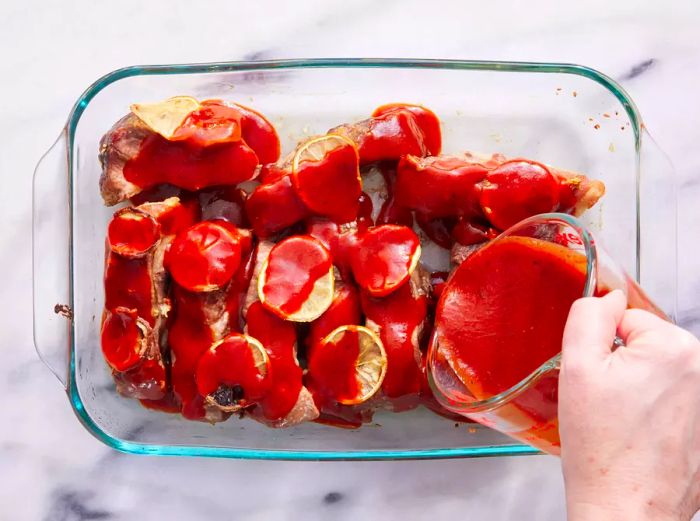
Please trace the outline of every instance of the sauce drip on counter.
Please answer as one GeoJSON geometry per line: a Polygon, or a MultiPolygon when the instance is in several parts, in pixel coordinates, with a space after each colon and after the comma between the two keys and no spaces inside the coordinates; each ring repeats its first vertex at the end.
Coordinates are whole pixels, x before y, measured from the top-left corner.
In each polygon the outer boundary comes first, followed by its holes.
{"type": "Polygon", "coordinates": [[[268,257],[264,283],[262,291],[265,296],[264,302],[268,309],[277,309],[288,315],[300,310],[311,294],[316,281],[322,277],[328,275],[332,265],[331,257],[327,249],[317,240],[310,236],[294,236],[277,243],[272,249],[268,257]]]}
{"type": "Polygon", "coordinates": [[[448,282],[436,311],[437,339],[442,353],[463,382],[477,399],[485,399],[505,391],[523,379],[542,364],[561,351],[562,334],[571,304],[583,294],[586,262],[584,256],[559,245],[536,239],[521,237],[505,237],[472,255],[458,267],[448,282]]]}
{"type": "Polygon", "coordinates": [[[295,357],[297,338],[294,325],[281,319],[264,308],[260,302],[256,300],[248,309],[246,317],[247,327],[246,333],[257,339],[266,348],[270,361],[270,369],[268,377],[271,387],[259,404],[265,417],[270,420],[281,420],[290,412],[296,403],[302,387],[302,370],[295,357]]]}

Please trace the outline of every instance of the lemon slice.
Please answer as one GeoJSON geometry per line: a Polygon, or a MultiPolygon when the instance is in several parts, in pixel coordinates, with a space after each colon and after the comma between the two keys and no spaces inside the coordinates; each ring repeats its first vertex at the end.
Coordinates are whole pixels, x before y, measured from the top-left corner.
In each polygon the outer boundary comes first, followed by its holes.
{"type": "Polygon", "coordinates": [[[333,267],[330,268],[329,272],[316,280],[308,297],[297,311],[290,313],[285,313],[277,307],[272,307],[266,297],[264,291],[264,287],[266,283],[266,274],[268,266],[267,258],[262,265],[257,287],[259,299],[264,306],[281,318],[294,322],[312,322],[322,315],[332,304],[334,293],[334,274],[333,267]]]}
{"type": "Polygon", "coordinates": [[[298,170],[300,163],[307,161],[319,161],[323,159],[327,153],[342,146],[351,146],[355,149],[355,144],[346,137],[336,134],[329,134],[312,139],[302,144],[295,152],[292,162],[292,171],[298,170]]]}
{"type": "Polygon", "coordinates": [[[166,139],[170,140],[178,129],[189,115],[200,107],[200,103],[195,98],[187,96],[176,96],[161,102],[141,104],[131,104],[130,111],[152,130],[166,139]]]}
{"type": "Polygon", "coordinates": [[[263,306],[282,319],[297,322],[311,322],[325,312],[332,303],[334,296],[334,271],[330,253],[320,241],[308,235],[290,236],[279,242],[271,249],[262,266],[257,283],[258,296],[263,306]]]}
{"type": "Polygon", "coordinates": [[[356,405],[367,401],[378,392],[382,385],[387,371],[387,356],[383,345],[379,337],[372,331],[364,326],[352,325],[345,325],[337,328],[324,338],[322,342],[324,348],[332,348],[332,344],[342,341],[344,336],[348,334],[356,334],[359,346],[359,351],[355,366],[355,373],[358,385],[358,394],[353,398],[340,399],[339,403],[346,405],[356,405]]]}
{"type": "Polygon", "coordinates": [[[269,357],[267,351],[259,340],[249,335],[243,334],[247,342],[254,360],[254,367],[264,376],[266,376],[270,365],[269,357]]]}
{"type": "MultiPolygon", "coordinates": [[[[244,337],[252,358],[252,366],[245,365],[231,366],[224,369],[222,376],[232,380],[238,380],[239,371],[256,371],[263,377],[267,376],[270,366],[270,360],[267,352],[262,344],[255,338],[245,334],[234,333],[215,343],[209,348],[209,352],[202,357],[208,359],[204,362],[208,362],[207,367],[202,367],[201,360],[197,370],[197,377],[201,379],[201,375],[207,370],[211,371],[213,366],[220,364],[224,359],[217,359],[217,348],[229,341],[233,337],[244,337]]],[[[243,389],[247,399],[249,394],[252,402],[246,399],[238,399],[233,393],[233,389],[220,387],[205,395],[205,404],[225,412],[236,412],[249,406],[257,401],[259,390],[243,389]]]]}

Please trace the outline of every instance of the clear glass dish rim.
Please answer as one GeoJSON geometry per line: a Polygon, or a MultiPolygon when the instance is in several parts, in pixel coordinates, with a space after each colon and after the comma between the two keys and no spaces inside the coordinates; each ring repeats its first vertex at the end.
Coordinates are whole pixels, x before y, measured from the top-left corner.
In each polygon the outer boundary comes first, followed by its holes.
{"type": "MultiPolygon", "coordinates": [[[[83,113],[91,100],[107,86],[119,80],[136,76],[190,74],[270,70],[338,68],[419,69],[465,70],[503,72],[560,73],[585,77],[602,85],[622,104],[629,118],[634,135],[636,154],[640,152],[643,123],[638,109],[626,91],[613,79],[594,69],[581,65],[561,63],[426,59],[355,58],[322,58],[318,59],[297,59],[157,65],[138,65],[117,69],[101,77],[86,89],[73,106],[66,124],[69,198],[69,227],[73,229],[73,147],[76,128],[83,113]]],[[[337,460],[399,460],[529,455],[542,454],[538,449],[522,444],[423,449],[389,450],[311,451],[210,447],[191,445],[164,445],[135,443],[111,436],[101,429],[85,409],[74,378],[76,366],[74,321],[70,323],[70,358],[67,390],[72,408],[85,428],[100,441],[119,451],[135,454],[217,457],[243,459],[312,461],[337,460]]],[[[69,271],[70,307],[74,310],[73,279],[73,236],[69,233],[69,271]]],[[[637,245],[640,232],[637,228],[637,245]]]]}

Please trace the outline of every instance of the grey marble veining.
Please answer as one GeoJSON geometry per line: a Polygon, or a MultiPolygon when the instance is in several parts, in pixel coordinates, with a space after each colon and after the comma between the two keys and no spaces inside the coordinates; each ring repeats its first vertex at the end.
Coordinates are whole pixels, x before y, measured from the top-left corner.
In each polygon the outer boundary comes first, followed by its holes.
{"type": "Polygon", "coordinates": [[[301,519],[422,519],[563,520],[563,487],[557,459],[540,457],[418,462],[336,463],[261,462],[127,456],[108,449],[90,436],[76,420],[60,387],[36,357],[32,344],[31,297],[31,174],[36,161],[56,137],[74,100],[87,85],[112,69],[133,64],[300,57],[359,56],[425,57],[575,62],[592,66],[619,80],[636,101],[650,131],[675,164],[680,191],[679,304],[681,323],[700,334],[700,257],[697,247],[700,213],[700,157],[696,152],[699,138],[700,40],[697,36],[700,4],[691,0],[674,3],[673,12],[658,2],[586,2],[572,7],[541,1],[484,3],[399,1],[291,2],[208,2],[201,13],[192,13],[194,4],[185,0],[96,4],[84,0],[50,4],[35,0],[11,1],[0,4],[0,43],[4,64],[0,129],[0,213],[3,225],[0,232],[0,405],[0,520],[22,521],[250,519],[254,520],[301,519]]]}

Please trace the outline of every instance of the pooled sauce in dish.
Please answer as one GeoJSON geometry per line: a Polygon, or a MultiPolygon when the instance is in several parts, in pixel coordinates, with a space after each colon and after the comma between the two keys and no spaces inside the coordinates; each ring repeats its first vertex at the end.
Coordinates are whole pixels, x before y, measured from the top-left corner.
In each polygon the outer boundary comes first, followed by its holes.
{"type": "Polygon", "coordinates": [[[442,352],[462,381],[477,399],[487,399],[510,388],[560,351],[563,332],[570,307],[575,300],[582,296],[586,278],[586,257],[562,246],[541,240],[523,237],[505,237],[471,256],[458,268],[448,283],[438,307],[436,322],[440,324],[437,338],[442,352]]]}

